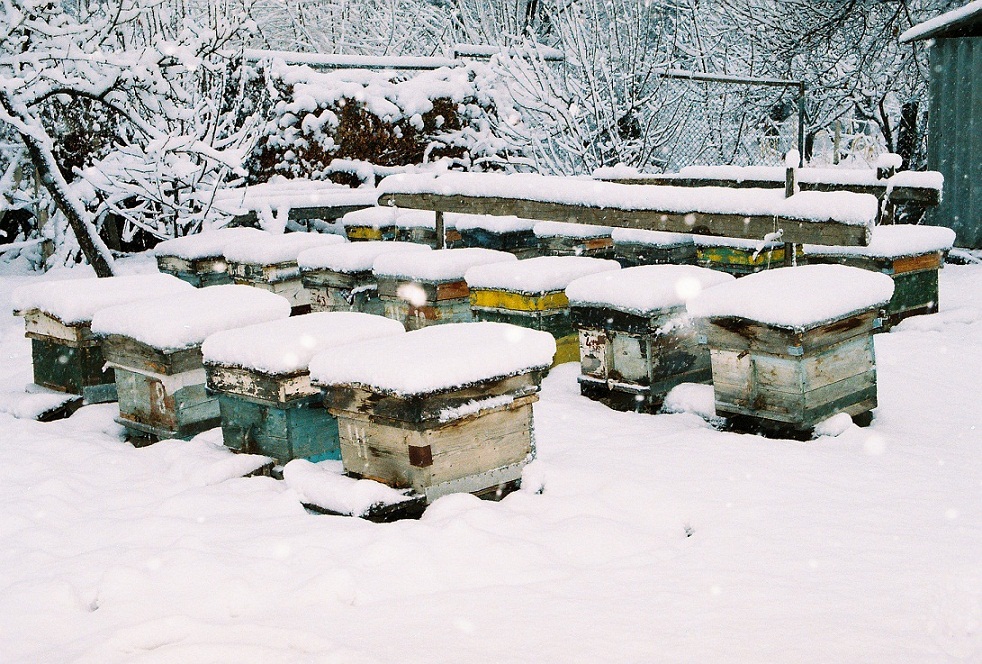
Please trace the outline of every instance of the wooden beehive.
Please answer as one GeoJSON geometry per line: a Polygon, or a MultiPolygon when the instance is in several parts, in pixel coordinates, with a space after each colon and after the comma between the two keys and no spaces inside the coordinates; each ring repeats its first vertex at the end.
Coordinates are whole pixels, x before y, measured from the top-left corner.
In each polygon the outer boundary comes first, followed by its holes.
{"type": "Polygon", "coordinates": [[[31,339],[34,383],[47,388],[81,396],[87,404],[116,401],[116,386],[112,369],[106,366],[101,341],[91,330],[91,320],[96,311],[105,307],[171,293],[178,294],[192,289],[187,283],[169,275],[158,274],[97,279],[74,280],[70,282],[48,282],[20,289],[14,296],[14,313],[25,318],[25,335],[31,339]]]}
{"type": "Polygon", "coordinates": [[[579,256],[601,258],[613,257],[613,249],[612,228],[603,226],[561,222],[542,221],[535,224],[533,231],[536,236],[540,253],[547,256],[579,256]]]}
{"type": "Polygon", "coordinates": [[[352,242],[365,241],[390,241],[395,239],[395,218],[402,211],[394,207],[386,207],[374,206],[349,212],[343,216],[340,221],[345,230],[348,240],[352,242]]]}
{"type": "Polygon", "coordinates": [[[811,265],[767,271],[707,292],[689,304],[689,312],[704,319],[703,325],[711,357],[717,415],[728,417],[737,429],[806,437],[817,423],[841,411],[859,419],[868,419],[870,411],[877,406],[875,353],[872,336],[879,310],[892,296],[893,282],[885,275],[838,265],[811,265]]]}
{"type": "Polygon", "coordinates": [[[686,300],[705,289],[733,280],[732,275],[694,266],[655,265],[642,266],[588,276],[572,282],[567,289],[573,325],[579,330],[581,373],[578,379],[582,394],[620,410],[653,411],[659,408],[668,392],[678,384],[686,382],[705,383],[711,380],[710,358],[707,349],[699,343],[699,330],[685,311],[686,300]]]}
{"type": "Polygon", "coordinates": [[[618,269],[619,265],[614,261],[574,256],[546,256],[519,261],[478,266],[468,270],[465,276],[470,293],[470,302],[474,320],[507,323],[550,333],[556,341],[557,350],[552,365],[579,361],[579,339],[570,317],[569,302],[564,291],[571,281],[587,275],[618,269]]]}
{"type": "Polygon", "coordinates": [[[253,228],[238,227],[208,231],[162,242],[153,249],[159,271],[178,277],[196,287],[203,287],[233,283],[223,252],[228,244],[241,240],[263,237],[263,232],[253,228]]]}
{"type": "Polygon", "coordinates": [[[119,421],[134,439],[188,438],[220,423],[218,398],[206,391],[206,377],[202,359],[201,344],[207,336],[216,332],[289,316],[290,303],[283,298],[261,290],[238,285],[221,285],[174,296],[157,298],[102,309],[93,317],[92,330],[103,339],[103,352],[108,365],[114,369],[119,403],[119,421]]]}
{"type": "Polygon", "coordinates": [[[882,273],[891,277],[895,285],[893,296],[885,308],[882,330],[886,331],[904,319],[914,315],[936,313],[939,309],[939,297],[938,280],[945,253],[952,248],[955,237],[954,231],[948,228],[929,226],[890,225],[874,227],[869,245],[865,247],[832,247],[816,245],[805,245],[805,254],[809,263],[846,265],[882,273]]]}
{"type": "Polygon", "coordinates": [[[334,245],[306,250],[297,257],[301,273],[303,286],[310,294],[311,310],[315,312],[350,311],[382,315],[384,307],[378,293],[378,283],[372,272],[372,266],[376,258],[382,254],[401,251],[416,252],[429,250],[429,246],[404,242],[369,241],[334,245]]]}
{"type": "MultiPolygon", "coordinates": [[[[785,245],[779,242],[768,242],[722,237],[697,236],[694,239],[696,250],[696,263],[700,266],[723,271],[738,277],[768,269],[783,267],[785,259],[785,245]]],[[[799,246],[796,250],[798,262],[803,262],[803,252],[799,246]]]]}
{"type": "Polygon", "coordinates": [[[228,263],[228,269],[234,283],[262,289],[286,298],[290,303],[294,314],[308,313],[311,309],[310,292],[304,288],[298,261],[299,254],[306,249],[346,242],[340,235],[298,232],[278,235],[269,234],[257,240],[252,238],[233,243],[225,247],[225,256],[228,263]]]}
{"type": "Polygon", "coordinates": [[[449,213],[444,215],[445,220],[453,225],[460,235],[460,240],[447,246],[467,248],[474,247],[509,252],[520,258],[528,258],[540,255],[538,240],[533,230],[536,221],[510,216],[501,216],[449,213]]]}
{"type": "Polygon", "coordinates": [[[477,265],[516,260],[513,254],[481,248],[433,250],[423,255],[400,253],[390,253],[379,256],[374,263],[373,272],[378,282],[378,291],[385,316],[401,322],[408,331],[438,324],[472,321],[472,315],[468,287],[463,275],[468,269],[477,265]]]}
{"type": "Polygon", "coordinates": [[[202,346],[208,389],[217,392],[224,444],[234,451],[260,454],[272,457],[278,465],[302,457],[314,461],[340,458],[337,421],[323,406],[319,388],[311,386],[308,368],[309,359],[321,351],[358,341],[403,333],[403,329],[397,322],[377,316],[350,312],[308,314],[220,332],[209,337],[202,346]]]}
{"type": "Polygon", "coordinates": [[[325,406],[338,418],[341,454],[345,472],[356,477],[376,480],[393,487],[411,489],[429,502],[447,493],[466,492],[493,498],[519,485],[523,468],[534,456],[532,405],[536,400],[542,376],[556,349],[551,335],[503,324],[475,323],[429,328],[379,342],[367,342],[317,356],[311,363],[312,380],[323,388],[325,406]]]}
{"type": "Polygon", "coordinates": [[[615,259],[624,267],[632,267],[644,265],[673,264],[696,264],[696,249],[692,236],[688,234],[621,228],[614,228],[612,234],[615,259]]]}
{"type": "MultiPolygon", "coordinates": [[[[397,216],[395,222],[395,239],[399,241],[423,244],[437,249],[437,241],[435,215],[434,211],[420,210],[403,210],[397,216]]],[[[461,235],[454,226],[453,214],[448,219],[445,215],[444,222],[445,247],[461,246],[461,235]]]]}

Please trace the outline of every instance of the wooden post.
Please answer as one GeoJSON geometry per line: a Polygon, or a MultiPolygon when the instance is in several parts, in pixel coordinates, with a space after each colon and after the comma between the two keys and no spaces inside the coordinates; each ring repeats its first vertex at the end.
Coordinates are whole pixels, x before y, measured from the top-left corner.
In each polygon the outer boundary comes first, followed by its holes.
{"type": "MultiPolygon", "coordinates": [[[[889,186],[880,202],[880,206],[878,224],[893,224],[895,221],[896,205],[891,199],[891,192],[889,186]]],[[[885,180],[896,174],[896,168],[892,165],[887,166],[877,166],[876,171],[877,180],[885,180]]]]}
{"type": "Polygon", "coordinates": [[[436,249],[446,249],[446,239],[444,217],[444,213],[441,211],[435,211],[435,218],[436,249]]]}
{"type": "MultiPolygon", "coordinates": [[[[794,195],[797,188],[797,178],[796,169],[789,161],[786,165],[785,197],[788,198],[794,195]]],[[[796,251],[796,244],[789,242],[784,242],[784,265],[788,267],[795,266],[796,251]]]]}

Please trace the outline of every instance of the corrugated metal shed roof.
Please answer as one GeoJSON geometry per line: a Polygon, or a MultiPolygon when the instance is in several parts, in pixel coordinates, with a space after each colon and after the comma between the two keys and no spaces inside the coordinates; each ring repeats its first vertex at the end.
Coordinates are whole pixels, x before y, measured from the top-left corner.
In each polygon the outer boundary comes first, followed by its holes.
{"type": "Polygon", "coordinates": [[[982,36],[982,0],[974,0],[961,7],[914,26],[902,34],[899,39],[901,43],[934,38],[965,37],[975,37],[982,36]]]}

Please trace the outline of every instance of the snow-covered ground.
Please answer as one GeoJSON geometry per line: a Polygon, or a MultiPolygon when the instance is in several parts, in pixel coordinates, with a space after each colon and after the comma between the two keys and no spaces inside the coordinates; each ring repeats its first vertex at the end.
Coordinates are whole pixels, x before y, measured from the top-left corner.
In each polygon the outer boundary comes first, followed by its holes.
{"type": "MultiPolygon", "coordinates": [[[[803,443],[718,432],[693,413],[652,416],[618,413],[578,396],[575,365],[560,366],[547,379],[535,413],[539,459],[527,470],[526,488],[495,504],[460,494],[439,499],[420,520],[379,525],[356,519],[308,515],[282,481],[237,477],[252,461],[226,453],[215,430],[191,442],[169,441],[138,450],[121,441],[114,405],[86,406],[67,421],[44,424],[0,416],[0,661],[7,662],[266,662],[893,662],[982,661],[982,318],[982,265],[948,266],[942,273],[942,313],[913,319],[876,338],[880,403],[873,426],[803,443]]],[[[18,392],[31,380],[30,349],[19,318],[0,315],[0,392],[18,392]]],[[[0,310],[7,311],[14,286],[39,280],[15,264],[0,266],[0,310]]],[[[146,258],[125,266],[135,273],[154,269],[146,258]]],[[[86,276],[81,268],[43,278],[86,276]]]]}

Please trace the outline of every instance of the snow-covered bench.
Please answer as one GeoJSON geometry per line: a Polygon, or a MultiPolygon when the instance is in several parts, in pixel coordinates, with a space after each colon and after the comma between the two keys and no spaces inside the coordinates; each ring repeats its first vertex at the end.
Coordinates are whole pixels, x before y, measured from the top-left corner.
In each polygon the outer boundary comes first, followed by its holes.
{"type": "Polygon", "coordinates": [[[535,224],[533,230],[538,242],[540,253],[549,256],[581,256],[601,258],[610,258],[613,253],[612,229],[608,227],[547,221],[542,221],[535,224]]]}
{"type": "Polygon", "coordinates": [[[448,212],[506,216],[531,219],[754,239],[779,232],[781,242],[802,244],[865,245],[877,216],[878,204],[876,196],[846,192],[801,192],[785,198],[785,191],[773,189],[694,188],[626,185],[581,178],[519,174],[448,173],[440,175],[399,175],[386,178],[379,187],[381,205],[448,212]]]}
{"type": "Polygon", "coordinates": [[[269,235],[255,228],[240,227],[210,230],[161,242],[153,250],[159,271],[173,275],[197,287],[232,283],[224,253],[225,248],[234,242],[250,239],[258,240],[269,235]]]}
{"type": "Polygon", "coordinates": [[[336,419],[322,407],[319,388],[311,386],[308,369],[309,360],[319,352],[359,341],[402,334],[404,329],[396,321],[362,313],[336,312],[309,314],[218,332],[208,337],[202,346],[203,359],[207,374],[207,387],[218,393],[224,444],[234,451],[267,455],[280,465],[299,458],[314,460],[340,459],[336,419]]]}
{"type": "Polygon", "coordinates": [[[569,302],[563,290],[571,281],[592,274],[620,269],[616,261],[585,257],[565,256],[546,256],[514,262],[497,263],[473,267],[466,272],[465,277],[470,293],[471,308],[475,320],[510,323],[531,329],[549,332],[556,340],[557,350],[552,364],[579,361],[578,336],[570,321],[569,302]]]}
{"type": "Polygon", "coordinates": [[[939,295],[938,280],[944,254],[952,248],[955,238],[954,231],[945,227],[901,225],[887,225],[874,228],[870,244],[865,247],[835,247],[808,245],[803,249],[808,263],[836,263],[881,272],[892,277],[895,285],[894,295],[885,310],[884,330],[913,315],[935,313],[939,310],[939,295]]]}
{"type": "Polygon", "coordinates": [[[468,269],[478,265],[509,261],[514,264],[517,260],[512,253],[478,248],[438,250],[420,254],[402,252],[382,254],[375,261],[373,267],[385,316],[401,322],[409,331],[436,324],[472,321],[468,288],[464,276],[468,269]]]}
{"type": "Polygon", "coordinates": [[[888,303],[894,291],[893,281],[884,274],[842,265],[808,265],[761,272],[709,290],[687,303],[690,314],[703,319],[711,357],[716,411],[738,429],[807,437],[817,423],[841,411],[862,422],[877,405],[876,374],[873,335],[880,308],[888,303]]]}
{"type": "Polygon", "coordinates": [[[316,247],[340,244],[346,241],[341,235],[298,232],[282,234],[266,234],[262,237],[239,240],[226,246],[224,253],[229,273],[236,284],[256,287],[281,295],[290,301],[294,314],[310,312],[310,293],[303,287],[298,257],[302,251],[316,247]]]}
{"type": "Polygon", "coordinates": [[[615,258],[625,267],[664,264],[693,264],[696,259],[696,250],[692,235],[688,233],[675,233],[622,228],[615,228],[612,232],[615,258]]]}
{"type": "Polygon", "coordinates": [[[429,250],[427,245],[402,242],[367,241],[338,244],[305,250],[298,255],[303,287],[309,292],[312,311],[352,311],[382,315],[383,311],[382,303],[378,296],[377,281],[372,272],[372,267],[377,257],[385,253],[406,251],[417,252],[429,250]]]}
{"type": "Polygon", "coordinates": [[[217,190],[212,199],[202,201],[224,214],[233,217],[232,224],[239,225],[261,224],[266,228],[284,229],[289,221],[301,221],[313,219],[335,220],[352,211],[376,205],[377,192],[370,188],[354,189],[328,181],[317,181],[302,179],[284,180],[244,187],[217,190]]]}
{"type": "Polygon", "coordinates": [[[218,426],[220,419],[218,398],[205,392],[206,375],[202,362],[201,345],[208,336],[220,331],[286,317],[290,315],[290,303],[284,298],[262,290],[238,285],[220,285],[101,309],[93,316],[91,330],[102,339],[103,352],[108,365],[114,369],[119,403],[119,423],[126,427],[133,439],[188,438],[201,431],[218,426]]]}
{"type": "Polygon", "coordinates": [[[311,382],[323,388],[325,406],[338,418],[342,461],[346,474],[375,480],[396,488],[408,488],[430,501],[448,493],[467,492],[495,497],[519,485],[523,467],[534,457],[532,405],[537,399],[541,377],[551,363],[556,347],[550,334],[498,323],[467,323],[436,326],[385,339],[349,345],[319,354],[310,363],[311,382]]]}
{"type": "Polygon", "coordinates": [[[63,281],[50,281],[17,289],[13,297],[14,313],[25,318],[25,335],[31,339],[34,383],[47,388],[82,397],[87,404],[116,401],[116,386],[112,369],[106,367],[101,342],[91,329],[92,319],[98,310],[115,305],[168,295],[177,296],[193,290],[188,283],[169,275],[152,274],[145,275],[63,281]]]}
{"type": "Polygon", "coordinates": [[[698,330],[685,312],[686,302],[703,291],[734,280],[733,276],[717,271],[690,265],[651,265],[597,274],[574,280],[566,289],[574,326],[579,330],[581,373],[578,380],[582,394],[620,410],[647,411],[658,410],[667,392],[680,383],[710,382],[711,374],[708,350],[698,342],[698,330]]]}

